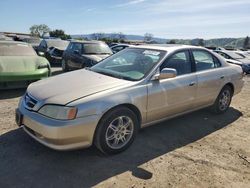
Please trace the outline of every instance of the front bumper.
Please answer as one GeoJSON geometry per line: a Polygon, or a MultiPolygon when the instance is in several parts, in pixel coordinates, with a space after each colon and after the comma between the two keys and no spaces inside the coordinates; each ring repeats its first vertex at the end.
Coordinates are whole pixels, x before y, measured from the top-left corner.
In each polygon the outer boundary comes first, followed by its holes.
{"type": "Polygon", "coordinates": [[[82,118],[78,118],[74,120],[70,120],[66,121],[62,120],[57,120],[46,117],[36,112],[28,110],[21,104],[17,110],[17,115],[19,118],[17,122],[19,126],[23,127],[24,131],[30,135],[33,138],[42,144],[50,148],[57,150],[68,150],[80,148],[85,148],[91,146],[93,141],[94,134],[98,121],[98,117],[95,115],[82,118]],[[20,115],[22,117],[20,121],[20,115]]]}
{"type": "Polygon", "coordinates": [[[47,77],[50,75],[50,70],[47,68],[42,68],[44,69],[39,69],[35,71],[29,72],[12,72],[6,73],[4,72],[0,73],[0,88],[6,89],[11,88],[27,87],[30,83],[47,77]]]}

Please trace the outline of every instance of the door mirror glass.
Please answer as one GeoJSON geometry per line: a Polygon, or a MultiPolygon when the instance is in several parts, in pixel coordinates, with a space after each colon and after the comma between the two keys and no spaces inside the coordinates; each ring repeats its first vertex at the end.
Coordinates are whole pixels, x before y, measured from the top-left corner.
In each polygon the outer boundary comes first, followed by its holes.
{"type": "Polygon", "coordinates": [[[162,69],[159,75],[159,80],[171,78],[173,78],[177,76],[177,72],[176,69],[169,68],[166,68],[162,69]]]}

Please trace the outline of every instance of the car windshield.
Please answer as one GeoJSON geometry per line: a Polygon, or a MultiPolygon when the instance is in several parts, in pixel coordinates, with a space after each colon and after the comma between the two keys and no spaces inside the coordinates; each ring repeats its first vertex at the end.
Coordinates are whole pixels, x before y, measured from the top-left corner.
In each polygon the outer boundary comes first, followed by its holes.
{"type": "Polygon", "coordinates": [[[38,38],[26,38],[22,40],[25,42],[35,44],[39,44],[40,43],[40,39],[38,38]]]}
{"type": "Polygon", "coordinates": [[[158,62],[160,62],[166,53],[165,51],[154,50],[148,49],[132,48],[128,48],[124,50],[114,55],[113,55],[97,64],[91,68],[89,69],[91,70],[98,73],[118,78],[132,81],[136,81],[140,80],[146,76],[158,62]]]}
{"type": "Polygon", "coordinates": [[[83,44],[83,53],[86,54],[112,54],[112,52],[108,46],[109,45],[107,45],[103,43],[87,43],[83,44]]]}
{"type": "Polygon", "coordinates": [[[51,48],[49,47],[54,47],[64,50],[66,49],[69,43],[69,41],[59,40],[47,40],[48,47],[51,48]]]}
{"type": "Polygon", "coordinates": [[[0,44],[0,56],[36,56],[36,53],[32,47],[26,44],[14,44],[2,43],[4,44],[0,44]]]}
{"type": "Polygon", "coordinates": [[[233,58],[236,59],[244,59],[244,57],[234,52],[228,52],[225,54],[227,54],[233,58]]]}

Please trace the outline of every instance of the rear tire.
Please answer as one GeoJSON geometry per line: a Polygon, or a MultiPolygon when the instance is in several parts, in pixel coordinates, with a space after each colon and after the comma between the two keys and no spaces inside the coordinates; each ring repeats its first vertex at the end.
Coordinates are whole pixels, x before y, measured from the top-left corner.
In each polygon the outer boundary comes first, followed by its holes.
{"type": "Polygon", "coordinates": [[[226,112],[230,106],[233,94],[232,88],[230,86],[226,85],[227,86],[224,86],[217,98],[215,102],[212,107],[212,112],[216,113],[217,114],[221,114],[226,112]]]}
{"type": "Polygon", "coordinates": [[[121,152],[125,150],[131,145],[135,138],[138,130],[139,124],[137,117],[134,113],[134,112],[129,109],[125,107],[119,107],[110,111],[106,114],[103,117],[100,121],[96,130],[94,141],[95,144],[98,149],[105,154],[116,154],[121,152]]]}

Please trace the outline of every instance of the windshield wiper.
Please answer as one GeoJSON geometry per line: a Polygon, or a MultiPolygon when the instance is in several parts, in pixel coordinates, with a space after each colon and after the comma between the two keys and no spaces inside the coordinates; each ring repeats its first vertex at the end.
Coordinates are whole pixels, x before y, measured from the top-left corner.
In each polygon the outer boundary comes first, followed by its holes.
{"type": "Polygon", "coordinates": [[[135,81],[135,79],[133,79],[130,77],[122,75],[114,74],[106,72],[100,71],[94,71],[94,72],[108,76],[120,79],[132,81],[135,81]]]}

